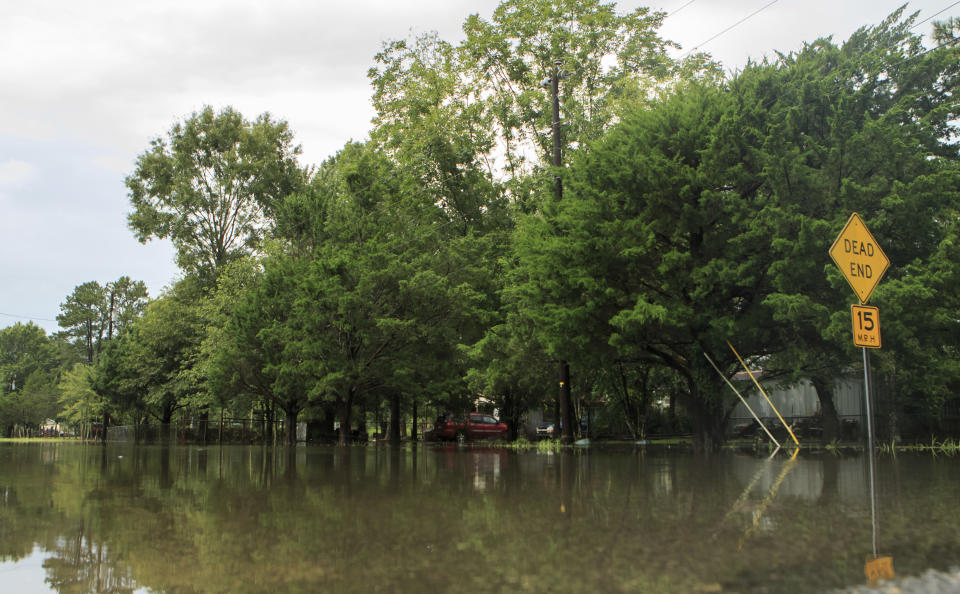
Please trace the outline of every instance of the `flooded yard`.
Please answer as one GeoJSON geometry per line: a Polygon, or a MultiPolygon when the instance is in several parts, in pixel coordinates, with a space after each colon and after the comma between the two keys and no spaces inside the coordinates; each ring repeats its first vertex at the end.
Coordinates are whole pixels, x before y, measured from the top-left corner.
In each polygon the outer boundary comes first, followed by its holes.
{"type": "Polygon", "coordinates": [[[960,565],[960,459],[927,455],[879,456],[872,489],[867,457],[829,454],[771,457],[730,452],[704,459],[682,451],[625,446],[582,449],[560,453],[454,446],[269,448],[249,446],[103,446],[64,444],[0,444],[0,584],[8,592],[819,592],[866,583],[865,567],[879,557],[901,577],[960,565]]]}

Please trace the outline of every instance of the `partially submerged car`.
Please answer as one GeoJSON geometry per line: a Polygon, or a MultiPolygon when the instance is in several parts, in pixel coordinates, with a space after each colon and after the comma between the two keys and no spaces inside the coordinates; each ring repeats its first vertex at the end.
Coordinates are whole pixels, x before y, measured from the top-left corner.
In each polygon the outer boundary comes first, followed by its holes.
{"type": "Polygon", "coordinates": [[[536,429],[536,434],[538,438],[543,439],[548,439],[553,438],[555,430],[554,423],[543,423],[538,425],[536,429]]]}
{"type": "Polygon", "coordinates": [[[446,413],[439,416],[435,422],[432,430],[427,431],[424,435],[425,440],[437,440],[460,441],[486,439],[496,439],[504,437],[508,430],[508,426],[489,414],[474,412],[463,415],[456,415],[452,413],[446,413]]]}
{"type": "MultiPolygon", "coordinates": [[[[559,438],[563,428],[562,420],[558,425],[552,422],[545,422],[538,425],[536,429],[536,435],[538,439],[550,439],[559,438]]],[[[580,420],[580,435],[586,435],[588,428],[586,417],[580,420]]]]}

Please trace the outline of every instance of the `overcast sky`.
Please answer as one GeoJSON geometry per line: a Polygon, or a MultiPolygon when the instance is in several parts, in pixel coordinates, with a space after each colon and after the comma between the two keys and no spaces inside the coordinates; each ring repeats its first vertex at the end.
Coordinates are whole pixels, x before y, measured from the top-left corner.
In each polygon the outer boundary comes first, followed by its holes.
{"type": "MultiPolygon", "coordinates": [[[[366,72],[383,41],[434,30],[445,40],[460,41],[462,21],[473,12],[489,19],[496,0],[259,0],[165,0],[157,3],[132,0],[34,0],[2,3],[0,14],[0,327],[31,319],[52,333],[60,304],[76,285],[92,280],[105,283],[126,275],[145,282],[154,297],[178,275],[169,242],[154,241],[142,246],[125,225],[130,206],[123,181],[151,139],[165,134],[172,125],[208,103],[219,109],[230,104],[250,119],[265,111],[289,122],[303,151],[303,164],[318,164],[350,140],[366,138],[372,113],[366,72]]],[[[631,1],[617,3],[622,12],[644,4],[671,13],[660,34],[680,44],[683,54],[757,10],[761,12],[701,48],[733,70],[754,59],[799,48],[803,42],[830,35],[840,42],[861,25],[876,24],[903,3],[899,0],[724,0],[660,0],[650,3],[631,1]]],[[[920,21],[947,7],[937,19],[960,15],[960,4],[950,0],[911,1],[907,10],[920,12],[920,21]]],[[[916,29],[929,34],[929,22],[916,29]]]]}

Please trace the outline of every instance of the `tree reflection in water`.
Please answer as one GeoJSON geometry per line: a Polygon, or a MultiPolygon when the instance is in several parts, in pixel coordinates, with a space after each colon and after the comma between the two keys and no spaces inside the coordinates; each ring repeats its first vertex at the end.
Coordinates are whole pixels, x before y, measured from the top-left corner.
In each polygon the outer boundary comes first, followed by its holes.
{"type": "MultiPolygon", "coordinates": [[[[703,459],[687,454],[630,448],[577,450],[551,454],[456,446],[388,448],[150,447],[121,448],[62,444],[39,446],[0,446],[0,552],[7,563],[28,557],[36,545],[45,551],[44,580],[57,592],[212,592],[381,591],[516,592],[631,591],[683,592],[718,590],[785,592],[820,591],[864,581],[863,562],[871,550],[871,525],[862,458],[777,456],[773,459],[729,454],[703,459]]],[[[884,511],[884,539],[901,575],[958,562],[960,552],[960,517],[954,510],[960,471],[947,459],[880,459],[878,495],[884,511]]]]}

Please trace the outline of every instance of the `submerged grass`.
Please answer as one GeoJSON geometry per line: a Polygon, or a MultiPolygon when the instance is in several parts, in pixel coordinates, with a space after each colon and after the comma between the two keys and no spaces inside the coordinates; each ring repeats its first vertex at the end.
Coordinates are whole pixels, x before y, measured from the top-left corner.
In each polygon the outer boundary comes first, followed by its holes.
{"type": "Polygon", "coordinates": [[[536,448],[538,452],[543,453],[550,453],[559,452],[563,446],[559,440],[541,440],[537,442],[536,448]]]}
{"type": "Polygon", "coordinates": [[[63,442],[72,443],[80,443],[81,440],[74,438],[44,437],[34,437],[24,438],[19,437],[15,438],[0,438],[0,443],[65,443],[63,442]]]}
{"type": "Polygon", "coordinates": [[[894,444],[893,442],[879,446],[879,450],[884,453],[911,452],[928,452],[936,454],[942,454],[951,456],[960,455],[960,440],[950,439],[946,439],[939,441],[935,438],[931,438],[930,444],[894,444]]]}

